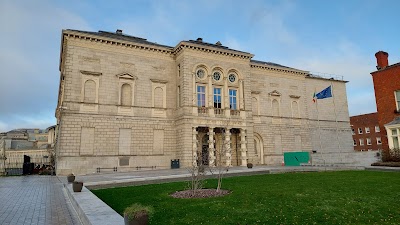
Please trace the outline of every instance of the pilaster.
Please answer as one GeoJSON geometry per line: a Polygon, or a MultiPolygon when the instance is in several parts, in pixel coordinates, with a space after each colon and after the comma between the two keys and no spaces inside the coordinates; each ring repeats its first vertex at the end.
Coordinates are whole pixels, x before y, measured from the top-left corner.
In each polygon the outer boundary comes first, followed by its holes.
{"type": "Polygon", "coordinates": [[[208,137],[209,137],[208,143],[209,145],[209,166],[211,167],[215,167],[215,156],[214,139],[214,127],[209,127],[208,137]]]}
{"type": "Polygon", "coordinates": [[[231,137],[230,128],[226,127],[228,128],[225,128],[225,138],[224,145],[226,153],[226,166],[228,167],[232,166],[231,161],[232,157],[231,156],[231,137]]]}
{"type": "Polygon", "coordinates": [[[241,154],[241,166],[247,166],[247,150],[246,146],[247,142],[246,137],[246,130],[242,128],[240,130],[240,140],[241,150],[240,148],[241,154]]]}

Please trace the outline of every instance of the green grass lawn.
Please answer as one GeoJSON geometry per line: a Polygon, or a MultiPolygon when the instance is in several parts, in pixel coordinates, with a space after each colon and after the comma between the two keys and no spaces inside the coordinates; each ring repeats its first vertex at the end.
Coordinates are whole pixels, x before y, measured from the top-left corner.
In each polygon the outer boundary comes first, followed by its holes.
{"type": "MultiPolygon", "coordinates": [[[[92,192],[122,215],[123,210],[134,202],[154,206],[155,212],[149,224],[158,224],[162,225],[171,224],[237,224],[338,224],[400,224],[400,172],[346,171],[338,172],[298,173],[262,175],[227,178],[223,180],[222,188],[233,191],[230,195],[222,197],[203,199],[176,199],[169,196],[169,194],[186,187],[186,183],[180,182],[98,190],[92,192]]],[[[216,187],[216,180],[208,180],[205,187],[212,188],[216,187]]]]}

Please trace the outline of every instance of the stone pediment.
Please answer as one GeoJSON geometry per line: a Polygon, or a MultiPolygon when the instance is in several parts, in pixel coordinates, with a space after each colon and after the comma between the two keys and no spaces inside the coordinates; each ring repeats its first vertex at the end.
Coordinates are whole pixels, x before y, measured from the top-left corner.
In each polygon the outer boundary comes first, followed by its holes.
{"type": "Polygon", "coordinates": [[[103,74],[101,72],[97,72],[91,71],[80,70],[81,73],[87,75],[99,76],[103,74]]]}
{"type": "Polygon", "coordinates": [[[289,95],[289,97],[297,99],[298,99],[302,96],[294,95],[289,95]]]}
{"type": "Polygon", "coordinates": [[[281,93],[276,90],[273,91],[268,94],[271,96],[279,96],[277,97],[281,96],[281,93]]]}
{"type": "Polygon", "coordinates": [[[119,78],[124,79],[132,79],[136,80],[137,78],[137,77],[128,73],[122,73],[115,75],[119,78]]]}

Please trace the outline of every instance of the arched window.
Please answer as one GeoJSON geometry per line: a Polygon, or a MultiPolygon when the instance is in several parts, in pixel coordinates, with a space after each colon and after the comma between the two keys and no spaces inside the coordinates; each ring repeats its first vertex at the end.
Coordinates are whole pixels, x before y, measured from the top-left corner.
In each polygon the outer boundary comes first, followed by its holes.
{"type": "Polygon", "coordinates": [[[279,108],[279,102],[275,99],[273,100],[272,101],[272,115],[274,116],[278,116],[280,115],[279,108]]]}
{"type": "Polygon", "coordinates": [[[297,118],[299,117],[299,112],[298,105],[297,101],[293,101],[292,104],[292,117],[297,118]]]}
{"type": "Polygon", "coordinates": [[[92,80],[87,80],[84,84],[84,102],[91,103],[95,103],[96,97],[96,83],[92,80]]]}
{"type": "Polygon", "coordinates": [[[253,115],[258,115],[258,102],[257,98],[253,97],[252,98],[252,109],[253,115]]]}
{"type": "Polygon", "coordinates": [[[131,106],[132,104],[132,88],[130,84],[129,84],[126,83],[121,86],[121,105],[124,106],[131,106]]]}
{"type": "Polygon", "coordinates": [[[163,108],[163,89],[160,87],[158,87],[154,89],[154,107],[159,108],[163,108]]]}

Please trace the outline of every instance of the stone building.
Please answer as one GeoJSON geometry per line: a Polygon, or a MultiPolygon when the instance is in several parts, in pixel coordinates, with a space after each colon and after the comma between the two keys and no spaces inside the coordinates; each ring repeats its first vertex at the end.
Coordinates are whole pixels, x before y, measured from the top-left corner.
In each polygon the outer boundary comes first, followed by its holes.
{"type": "Polygon", "coordinates": [[[382,132],[382,143],[383,149],[395,148],[399,148],[400,144],[400,118],[396,118],[400,116],[400,62],[389,65],[388,56],[387,52],[380,51],[375,54],[377,62],[377,70],[371,73],[373,79],[375,94],[375,98],[377,107],[379,124],[382,132]]]}
{"type": "Polygon", "coordinates": [[[96,168],[118,168],[118,172],[139,167],[170,168],[171,160],[179,159],[181,167],[190,166],[199,159],[212,167],[217,160],[222,160],[226,165],[243,166],[250,162],[256,164],[281,165],[284,152],[313,152],[320,156],[327,155],[332,156],[332,162],[340,161],[353,151],[347,103],[345,81],[318,77],[305,71],[267,62],[252,60],[253,54],[228,48],[219,42],[212,44],[199,39],[179,42],[176,46],[167,46],[124,34],[119,30],[115,32],[92,32],[72,30],[62,30],[59,95],[56,113],[58,124],[56,159],[57,173],[62,174],[73,172],[79,174],[96,172],[96,168]],[[322,99],[313,104],[312,95],[331,85],[334,98],[322,99]],[[226,151],[225,158],[216,158],[216,152],[222,148],[222,143],[226,151]]]}

